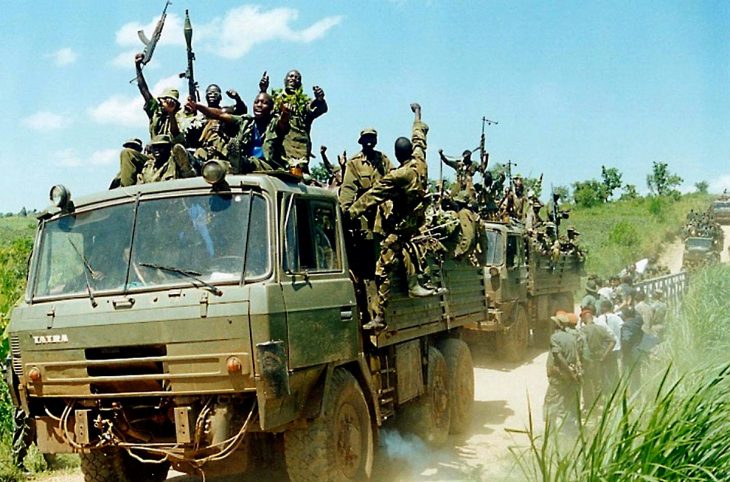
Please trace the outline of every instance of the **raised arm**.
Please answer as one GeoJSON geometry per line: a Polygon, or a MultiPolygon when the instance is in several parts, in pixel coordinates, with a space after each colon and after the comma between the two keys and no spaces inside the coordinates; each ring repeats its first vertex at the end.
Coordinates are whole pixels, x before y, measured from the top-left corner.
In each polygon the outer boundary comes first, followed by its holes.
{"type": "Polygon", "coordinates": [[[441,161],[448,166],[455,170],[459,169],[458,168],[458,163],[456,160],[450,159],[444,154],[442,149],[439,149],[438,151],[441,161]]]}
{"type": "Polygon", "coordinates": [[[135,57],[136,79],[138,88],[146,103],[150,102],[154,98],[150,92],[142,71],[142,62],[145,56],[141,53],[137,53],[135,57]]]}
{"type": "Polygon", "coordinates": [[[229,89],[226,93],[228,97],[232,99],[236,103],[232,106],[222,108],[227,112],[231,113],[235,115],[243,115],[247,114],[248,110],[247,106],[238,93],[235,89],[229,89]]]}
{"type": "Polygon", "coordinates": [[[421,106],[417,103],[412,103],[410,107],[414,114],[414,119],[412,133],[413,157],[426,163],[426,155],[427,143],[426,139],[429,128],[421,119],[421,106]]]}
{"type": "Polygon", "coordinates": [[[328,106],[326,101],[324,92],[322,88],[318,86],[313,87],[314,98],[309,105],[311,120],[313,120],[324,114],[328,111],[328,106]]]}

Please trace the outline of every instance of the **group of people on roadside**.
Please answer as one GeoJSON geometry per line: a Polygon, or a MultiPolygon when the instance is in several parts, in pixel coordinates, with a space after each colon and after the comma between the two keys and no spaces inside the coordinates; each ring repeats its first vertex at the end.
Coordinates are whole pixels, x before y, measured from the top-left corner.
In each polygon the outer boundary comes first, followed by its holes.
{"type": "Polygon", "coordinates": [[[614,278],[613,283],[601,287],[593,277],[586,282],[586,291],[580,303],[580,314],[558,312],[552,319],[556,328],[551,337],[547,365],[548,386],[544,404],[545,419],[554,426],[570,431],[575,429],[582,410],[587,414],[598,413],[607,397],[618,387],[621,376],[626,378],[629,391],[636,391],[640,387],[642,366],[662,339],[668,308],[663,291],[657,288],[650,293],[635,288],[628,275],[619,282],[614,278]]]}

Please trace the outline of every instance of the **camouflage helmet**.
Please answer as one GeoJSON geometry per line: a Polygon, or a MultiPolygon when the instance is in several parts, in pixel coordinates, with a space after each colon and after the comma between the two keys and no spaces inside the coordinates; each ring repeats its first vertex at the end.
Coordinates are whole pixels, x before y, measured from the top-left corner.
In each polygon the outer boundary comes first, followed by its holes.
{"type": "Polygon", "coordinates": [[[377,131],[373,128],[364,128],[366,129],[362,129],[359,136],[358,143],[362,144],[363,142],[363,137],[368,136],[373,136],[377,138],[377,131]]]}
{"type": "Polygon", "coordinates": [[[179,92],[177,89],[171,88],[166,88],[158,98],[161,99],[168,98],[173,99],[179,106],[179,92]]]}
{"type": "Polygon", "coordinates": [[[172,144],[172,142],[170,136],[166,134],[158,134],[152,138],[151,143],[150,141],[150,146],[168,145],[172,144]]]}

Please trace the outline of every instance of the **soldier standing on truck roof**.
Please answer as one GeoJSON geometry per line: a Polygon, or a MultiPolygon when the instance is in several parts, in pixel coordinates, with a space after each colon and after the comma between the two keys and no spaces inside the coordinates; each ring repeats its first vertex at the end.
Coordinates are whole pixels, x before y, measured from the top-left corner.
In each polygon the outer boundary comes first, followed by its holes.
{"type": "Polygon", "coordinates": [[[472,152],[468,150],[463,151],[461,160],[451,159],[444,154],[441,148],[438,152],[442,162],[456,171],[456,181],[452,189],[451,196],[455,197],[461,192],[465,192],[467,196],[468,202],[472,205],[476,203],[476,193],[473,180],[473,177],[477,171],[478,166],[471,159],[472,152]]]}
{"type": "Polygon", "coordinates": [[[580,356],[582,349],[581,339],[574,328],[575,324],[566,314],[559,314],[550,318],[555,323],[555,330],[550,339],[550,348],[548,353],[547,366],[548,387],[545,396],[543,409],[545,419],[554,429],[575,431],[580,411],[580,391],[582,376],[582,366],[580,356]]]}
{"type": "MultiPolygon", "coordinates": [[[[286,130],[281,135],[281,141],[276,146],[275,155],[284,166],[301,166],[305,174],[309,172],[308,166],[309,160],[312,156],[311,127],[314,120],[328,111],[328,107],[323,89],[317,85],[313,87],[314,99],[310,99],[303,91],[301,73],[297,70],[291,70],[286,74],[283,90],[272,92],[275,115],[283,115],[288,121],[286,130]]],[[[259,83],[260,92],[267,92],[269,85],[269,77],[265,71],[259,83]]]]}
{"type": "Polygon", "coordinates": [[[382,228],[385,236],[375,270],[375,276],[377,288],[377,301],[375,318],[362,327],[367,330],[381,331],[386,328],[384,317],[384,306],[390,296],[390,275],[394,271],[398,258],[403,263],[407,277],[410,297],[432,296],[437,292],[425,288],[419,284],[417,270],[418,262],[408,245],[411,238],[416,235],[425,221],[426,199],[428,176],[425,153],[428,126],[421,121],[421,106],[415,103],[410,105],[414,115],[412,141],[404,137],[398,138],[395,143],[395,154],[401,166],[387,174],[377,182],[346,211],[350,219],[357,219],[367,211],[377,207],[389,200],[393,203],[391,214],[383,219],[382,228]]]}

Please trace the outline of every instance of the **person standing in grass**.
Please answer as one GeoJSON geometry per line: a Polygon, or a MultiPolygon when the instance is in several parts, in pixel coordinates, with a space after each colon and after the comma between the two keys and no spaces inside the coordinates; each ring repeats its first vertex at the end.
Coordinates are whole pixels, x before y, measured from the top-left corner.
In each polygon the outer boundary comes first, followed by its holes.
{"type": "Polygon", "coordinates": [[[550,347],[547,362],[548,389],[545,396],[543,409],[545,421],[551,426],[556,427],[560,430],[572,431],[576,428],[580,410],[580,390],[582,371],[580,356],[582,345],[575,329],[575,323],[566,314],[559,314],[551,318],[555,325],[555,330],[550,339],[550,347]]]}
{"type": "Polygon", "coordinates": [[[606,326],[594,323],[594,313],[589,307],[581,311],[581,320],[582,324],[580,331],[585,340],[585,345],[583,355],[583,383],[582,390],[583,394],[584,408],[589,411],[593,408],[602,392],[605,366],[605,362],[613,351],[616,342],[613,335],[606,326]]]}

